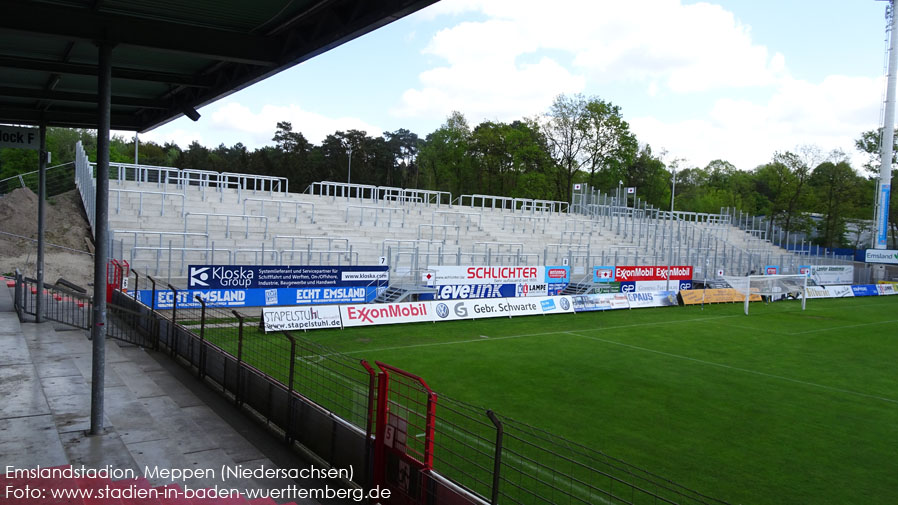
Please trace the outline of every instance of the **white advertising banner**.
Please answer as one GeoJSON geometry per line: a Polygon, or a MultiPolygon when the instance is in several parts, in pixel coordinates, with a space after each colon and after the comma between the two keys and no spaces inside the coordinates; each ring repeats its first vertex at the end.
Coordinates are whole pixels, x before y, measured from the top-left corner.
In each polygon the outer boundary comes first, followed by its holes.
{"type": "Polygon", "coordinates": [[[386,304],[363,304],[341,305],[340,310],[343,327],[349,327],[379,325],[387,324],[421,322],[430,322],[434,321],[431,302],[396,303],[386,304]]]}
{"type": "Polygon", "coordinates": [[[806,291],[808,299],[819,298],[827,298],[831,297],[831,296],[824,287],[814,286],[807,286],[806,291]]]}
{"type": "Polygon", "coordinates": [[[678,305],[677,296],[677,291],[661,291],[657,292],[637,292],[627,293],[629,308],[642,308],[655,307],[674,306],[678,305]]]}
{"type": "Polygon", "coordinates": [[[628,294],[624,293],[606,293],[602,294],[577,295],[572,297],[576,311],[598,311],[630,308],[628,294]]]}
{"type": "Polygon", "coordinates": [[[878,249],[866,249],[866,263],[875,263],[898,264],[898,250],[878,249]]]}
{"type": "Polygon", "coordinates": [[[455,320],[500,317],[570,313],[574,312],[571,296],[554,296],[552,297],[539,297],[496,299],[453,300],[442,302],[432,301],[434,320],[455,320]]]}
{"type": "Polygon", "coordinates": [[[810,279],[819,285],[851,285],[854,281],[854,267],[851,265],[815,265],[810,267],[810,279]]]}
{"type": "Polygon", "coordinates": [[[288,307],[262,307],[263,328],[266,333],[276,331],[307,330],[327,328],[340,328],[342,323],[339,305],[318,305],[316,306],[288,307]]]}
{"type": "Polygon", "coordinates": [[[540,284],[545,282],[545,267],[535,266],[428,266],[428,270],[433,272],[436,285],[490,284],[521,284],[525,283],[540,284]]]}
{"type": "Polygon", "coordinates": [[[897,292],[894,284],[878,284],[876,285],[879,295],[891,295],[898,294],[898,290],[897,292]]]}
{"type": "Polygon", "coordinates": [[[831,298],[854,297],[854,292],[850,285],[843,285],[841,286],[826,286],[825,289],[831,298]]]}

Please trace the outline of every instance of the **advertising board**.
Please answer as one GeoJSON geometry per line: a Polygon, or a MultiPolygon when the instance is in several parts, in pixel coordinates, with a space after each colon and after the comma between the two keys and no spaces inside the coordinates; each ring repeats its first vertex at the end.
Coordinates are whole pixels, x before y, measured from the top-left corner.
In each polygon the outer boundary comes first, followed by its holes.
{"type": "Polygon", "coordinates": [[[360,305],[356,304],[339,306],[343,327],[369,326],[401,323],[424,322],[430,322],[434,321],[431,302],[411,302],[409,303],[369,304],[360,305]]]}
{"type": "Polygon", "coordinates": [[[612,266],[594,266],[593,269],[593,283],[605,283],[614,282],[615,278],[614,274],[615,268],[612,266]]]}
{"type": "Polygon", "coordinates": [[[828,294],[830,298],[853,297],[854,293],[852,287],[849,285],[844,285],[842,286],[826,286],[825,289],[828,294]]]}
{"type": "Polygon", "coordinates": [[[627,294],[629,308],[644,308],[655,307],[674,306],[678,305],[677,296],[677,291],[660,291],[656,292],[633,292],[627,294]]]}
{"type": "Polygon", "coordinates": [[[429,266],[428,270],[433,272],[435,285],[493,284],[545,283],[545,267],[537,266],[429,266]]]}
{"type": "Polygon", "coordinates": [[[572,296],[574,309],[576,312],[613,310],[620,309],[628,309],[630,306],[627,294],[619,293],[610,293],[606,294],[596,294],[578,295],[572,296]]]}
{"type": "Polygon", "coordinates": [[[568,284],[570,280],[570,266],[428,266],[427,270],[433,273],[435,285],[491,284],[568,284]]]}
{"type": "Polygon", "coordinates": [[[807,298],[811,299],[818,298],[828,298],[832,296],[829,293],[824,287],[816,286],[807,286],[806,289],[807,298]]]}
{"type": "Polygon", "coordinates": [[[768,265],[764,267],[764,274],[767,275],[778,275],[779,273],[779,267],[774,265],[768,265]]]}
{"type": "MultiPolygon", "coordinates": [[[[314,304],[366,303],[374,300],[379,292],[385,289],[371,286],[361,287],[302,288],[208,289],[193,289],[178,291],[177,308],[200,308],[199,302],[195,301],[195,296],[199,295],[205,299],[208,307],[247,307],[314,304]]],[[[175,299],[172,290],[156,290],[156,309],[171,309],[175,299]]],[[[147,305],[151,304],[153,294],[152,290],[140,290],[136,294],[138,300],[147,305]]]]}
{"type": "Polygon", "coordinates": [[[325,287],[365,287],[376,283],[385,284],[389,279],[389,266],[269,266],[247,265],[188,265],[188,289],[237,289],[272,288],[325,287]]]}
{"type": "Polygon", "coordinates": [[[853,292],[853,296],[857,297],[870,296],[877,296],[880,294],[878,290],[876,285],[869,284],[871,285],[852,285],[851,288],[853,292]]]}
{"type": "Polygon", "coordinates": [[[555,297],[534,297],[523,299],[510,299],[502,300],[488,299],[462,300],[442,302],[432,302],[435,320],[455,320],[485,318],[536,315],[543,315],[575,312],[571,297],[563,296],[555,297]]]}
{"type": "Polygon", "coordinates": [[[155,306],[153,303],[153,290],[140,290],[135,293],[137,300],[148,306],[152,306],[157,309],[172,309],[177,302],[177,308],[198,308],[202,305],[194,298],[198,295],[205,299],[208,307],[241,307],[265,305],[264,300],[264,293],[249,293],[249,290],[237,289],[230,290],[221,289],[217,290],[182,290],[177,292],[177,300],[172,290],[156,290],[155,306]]]}
{"type": "Polygon", "coordinates": [[[898,264],[898,250],[878,249],[868,249],[867,248],[865,262],[871,263],[898,264]]]}
{"type": "Polygon", "coordinates": [[[891,295],[898,294],[898,289],[896,289],[895,285],[891,283],[881,283],[876,285],[877,290],[880,295],[891,295]]]}
{"type": "Polygon", "coordinates": [[[262,308],[263,329],[266,333],[274,331],[309,330],[327,328],[340,328],[342,324],[339,306],[333,305],[323,305],[319,306],[266,307],[262,308]]]}
{"type": "Polygon", "coordinates": [[[693,277],[693,266],[684,265],[684,266],[665,266],[619,266],[615,267],[614,274],[615,280],[622,282],[649,281],[668,280],[668,269],[670,280],[691,280],[693,277]]]}
{"type": "Polygon", "coordinates": [[[557,296],[570,283],[570,266],[433,266],[427,268],[432,279],[428,279],[427,285],[436,288],[436,294],[423,294],[419,299],[428,300],[520,297],[557,296]]]}
{"type": "Polygon", "coordinates": [[[670,279],[669,284],[667,280],[645,281],[632,281],[620,283],[620,292],[628,293],[629,292],[651,292],[671,290],[688,290],[693,289],[693,284],[691,280],[678,280],[670,279]]]}
{"type": "Polygon", "coordinates": [[[810,267],[810,279],[819,285],[841,284],[846,285],[853,283],[854,279],[854,267],[851,265],[815,265],[810,267]]]}
{"type": "MultiPolygon", "coordinates": [[[[732,288],[724,288],[722,289],[701,289],[680,291],[679,295],[682,300],[684,305],[691,305],[717,303],[729,303],[744,302],[744,295],[738,291],[732,288]]],[[[760,295],[752,294],[749,298],[750,302],[761,301],[760,295]]]]}

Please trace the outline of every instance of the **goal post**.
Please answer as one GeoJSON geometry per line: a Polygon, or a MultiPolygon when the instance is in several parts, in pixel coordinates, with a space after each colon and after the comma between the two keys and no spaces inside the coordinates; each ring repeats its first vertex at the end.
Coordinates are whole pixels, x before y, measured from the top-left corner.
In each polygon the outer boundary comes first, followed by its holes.
{"type": "Polygon", "coordinates": [[[747,316],[749,312],[750,295],[757,295],[770,297],[779,296],[786,296],[790,294],[795,294],[801,298],[801,306],[802,310],[806,309],[808,275],[800,274],[793,275],[760,275],[738,276],[724,276],[723,279],[734,289],[744,296],[744,312],[747,316]]]}

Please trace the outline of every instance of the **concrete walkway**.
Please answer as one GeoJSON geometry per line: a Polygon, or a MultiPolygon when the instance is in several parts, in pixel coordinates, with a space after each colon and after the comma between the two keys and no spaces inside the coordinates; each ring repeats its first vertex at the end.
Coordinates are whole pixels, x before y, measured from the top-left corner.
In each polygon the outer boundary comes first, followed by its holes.
{"type": "MultiPolygon", "coordinates": [[[[0,289],[0,467],[28,468],[67,465],[101,468],[109,465],[117,469],[133,469],[137,476],[144,476],[144,468],[187,469],[213,469],[215,478],[197,478],[175,482],[192,488],[285,489],[291,486],[313,489],[345,487],[341,481],[272,479],[231,479],[221,482],[221,466],[253,468],[308,468],[309,464],[290,451],[272,435],[165,356],[109,339],[106,343],[105,434],[87,437],[90,416],[91,344],[85,331],[54,323],[20,323],[13,309],[10,289],[0,289]]],[[[292,498],[275,501],[313,504],[317,501],[292,498]]],[[[164,485],[173,481],[158,477],[149,479],[153,485],[164,485]]],[[[324,500],[320,503],[351,503],[344,501],[324,500]]]]}

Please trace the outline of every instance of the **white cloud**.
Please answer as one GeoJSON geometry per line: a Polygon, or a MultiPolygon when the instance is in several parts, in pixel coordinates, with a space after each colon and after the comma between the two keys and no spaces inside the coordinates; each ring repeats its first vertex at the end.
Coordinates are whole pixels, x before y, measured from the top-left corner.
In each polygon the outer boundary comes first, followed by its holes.
{"type": "Polygon", "coordinates": [[[706,4],[681,5],[680,0],[644,0],[640,2],[557,0],[548,9],[544,2],[525,0],[444,0],[428,10],[427,16],[476,12],[486,17],[484,21],[465,21],[438,32],[423,51],[448,63],[420,73],[421,86],[407,90],[394,114],[406,117],[433,117],[457,108],[476,120],[483,117],[505,119],[543,112],[558,93],[584,92],[588,83],[643,81],[653,95],[662,87],[676,94],[722,88],[772,85],[786,75],[785,58],[752,41],[750,31],[722,7],[706,4]]]}
{"type": "MultiPolygon", "coordinates": [[[[159,129],[139,134],[139,138],[140,142],[151,141],[161,146],[168,142],[173,143],[186,149],[191,143],[195,141],[205,146],[202,134],[195,130],[187,130],[178,128],[173,130],[167,131],[163,129],[159,129]]],[[[132,137],[133,133],[127,136],[132,137]]]]}
{"type": "Polygon", "coordinates": [[[835,76],[828,76],[820,85],[792,79],[785,80],[774,95],[765,103],[754,103],[747,100],[720,99],[715,102],[709,114],[705,118],[666,122],[650,117],[637,117],[629,122],[639,139],[652,145],[657,149],[664,148],[677,157],[684,157],[693,165],[704,166],[710,161],[718,158],[730,161],[742,169],[751,169],[770,160],[775,151],[794,150],[798,145],[813,144],[826,151],[838,148],[852,156],[854,165],[860,166],[861,159],[855,152],[854,141],[862,131],[870,129],[878,113],[879,103],[877,99],[883,86],[882,79],[835,76]]]}
{"type": "Polygon", "coordinates": [[[320,144],[326,136],[340,130],[356,129],[364,131],[373,136],[381,136],[381,129],[358,118],[348,117],[334,118],[306,110],[295,104],[285,106],[265,105],[257,112],[237,102],[227,100],[210,113],[211,123],[219,130],[229,130],[242,136],[244,145],[253,148],[271,144],[278,122],[283,121],[291,122],[294,131],[303,133],[307,140],[315,144],[320,144]]]}

